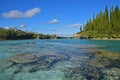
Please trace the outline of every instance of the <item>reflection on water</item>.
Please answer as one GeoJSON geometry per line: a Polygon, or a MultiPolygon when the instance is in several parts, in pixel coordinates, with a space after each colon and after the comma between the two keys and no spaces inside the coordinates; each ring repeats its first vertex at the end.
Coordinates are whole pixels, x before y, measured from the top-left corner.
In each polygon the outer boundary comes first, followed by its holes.
{"type": "Polygon", "coordinates": [[[120,56],[119,51],[116,53],[111,53],[113,52],[105,51],[108,49],[108,45],[104,46],[106,45],[88,44],[87,42],[77,43],[73,43],[77,40],[71,41],[73,44],[69,44],[71,42],[65,42],[61,41],[39,40],[24,40],[22,41],[1,41],[0,44],[0,80],[120,80],[120,56]]]}

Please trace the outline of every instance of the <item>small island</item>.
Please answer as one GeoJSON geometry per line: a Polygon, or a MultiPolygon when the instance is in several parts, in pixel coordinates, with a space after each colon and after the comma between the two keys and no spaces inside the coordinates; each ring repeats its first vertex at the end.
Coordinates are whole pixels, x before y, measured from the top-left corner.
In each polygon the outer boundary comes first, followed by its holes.
{"type": "Polygon", "coordinates": [[[81,28],[80,26],[80,32],[77,33],[73,35],[73,37],[81,39],[105,39],[103,40],[107,39],[107,40],[111,39],[116,40],[120,40],[120,10],[117,4],[116,7],[112,7],[109,12],[107,5],[105,8],[104,12],[100,11],[99,14],[98,13],[95,17],[94,15],[92,20],[91,18],[89,21],[87,21],[86,25],[81,28]]]}

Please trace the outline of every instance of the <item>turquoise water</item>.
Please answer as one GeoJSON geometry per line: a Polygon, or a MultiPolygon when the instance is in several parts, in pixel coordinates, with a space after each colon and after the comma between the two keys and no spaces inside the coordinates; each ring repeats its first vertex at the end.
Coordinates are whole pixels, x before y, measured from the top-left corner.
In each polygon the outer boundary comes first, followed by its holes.
{"type": "Polygon", "coordinates": [[[98,67],[93,66],[99,64],[96,62],[97,63],[92,62],[92,66],[90,60],[91,61],[97,58],[89,51],[92,50],[96,50],[98,49],[107,51],[120,54],[120,41],[118,40],[89,40],[69,39],[55,39],[51,40],[47,39],[45,40],[22,40],[4,41],[0,41],[0,80],[119,80],[120,78],[120,70],[119,65],[110,67],[111,68],[106,67],[102,67],[96,66],[98,67]],[[36,57],[38,58],[30,58],[35,61],[33,62],[30,61],[28,64],[27,60],[30,60],[25,56],[20,54],[25,54],[30,55],[30,57],[38,56],[36,57]],[[108,75],[110,71],[113,71],[113,77],[112,77],[109,75],[108,75]],[[19,56],[17,56],[18,58],[15,57],[16,55],[21,55],[19,56]],[[106,75],[108,76],[103,76],[106,75]]]}

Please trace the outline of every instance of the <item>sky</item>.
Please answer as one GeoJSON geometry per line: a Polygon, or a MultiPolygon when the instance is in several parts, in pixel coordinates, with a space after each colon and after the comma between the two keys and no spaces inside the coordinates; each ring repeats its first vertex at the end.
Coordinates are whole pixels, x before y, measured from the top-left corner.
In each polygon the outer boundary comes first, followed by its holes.
{"type": "Polygon", "coordinates": [[[18,29],[21,29],[26,31],[30,31],[38,33],[47,34],[54,34],[60,36],[71,36],[77,32],[81,31],[80,30],[79,28],[84,24],[95,15],[100,11],[104,11],[106,5],[107,5],[109,10],[112,6],[116,6],[118,4],[119,8],[120,6],[120,0],[0,0],[0,27],[7,28],[14,27],[18,29]]]}

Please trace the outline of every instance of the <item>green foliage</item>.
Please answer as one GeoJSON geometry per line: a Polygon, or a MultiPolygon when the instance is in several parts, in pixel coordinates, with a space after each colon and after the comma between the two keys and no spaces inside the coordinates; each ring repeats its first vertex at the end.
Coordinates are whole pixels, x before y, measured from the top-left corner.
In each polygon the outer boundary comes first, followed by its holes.
{"type": "Polygon", "coordinates": [[[21,30],[17,30],[13,28],[6,29],[2,28],[0,28],[0,40],[8,40],[21,39],[37,39],[35,38],[46,39],[54,38],[57,36],[55,35],[47,35],[39,34],[32,32],[26,32],[21,30]]]}
{"type": "Polygon", "coordinates": [[[23,30],[16,30],[12,28],[7,29],[1,28],[0,29],[0,40],[11,39],[34,39],[35,37],[34,38],[35,33],[22,31],[23,30]]]}
{"type": "Polygon", "coordinates": [[[118,6],[118,5],[114,8],[112,7],[110,11],[108,11],[108,7],[106,5],[105,10],[106,11],[102,12],[100,11],[98,15],[97,13],[97,15],[92,18],[94,19],[90,19],[87,23],[84,30],[81,32],[76,34],[80,34],[80,37],[85,37],[87,36],[93,38],[120,38],[120,10],[118,6]]]}
{"type": "Polygon", "coordinates": [[[8,40],[21,39],[33,39],[38,38],[36,37],[40,35],[32,32],[26,32],[21,30],[17,30],[13,28],[6,29],[2,28],[0,28],[0,40],[8,40]]]}

